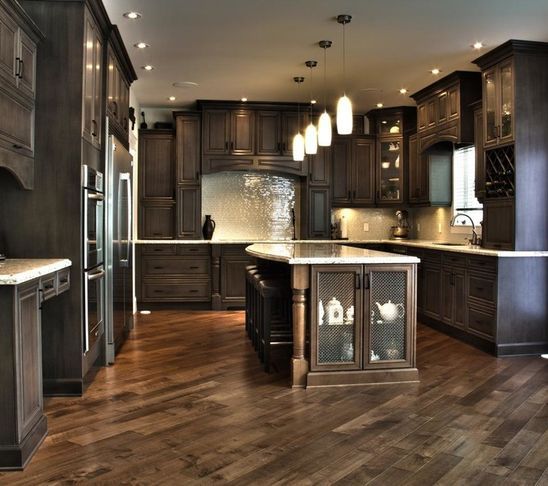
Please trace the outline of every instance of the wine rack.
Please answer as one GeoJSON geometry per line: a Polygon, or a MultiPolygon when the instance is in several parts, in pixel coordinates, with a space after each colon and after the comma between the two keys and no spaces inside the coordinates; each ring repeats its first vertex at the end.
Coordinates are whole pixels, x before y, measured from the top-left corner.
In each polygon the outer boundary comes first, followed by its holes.
{"type": "Polygon", "coordinates": [[[486,180],[485,184],[486,196],[489,198],[507,198],[515,196],[515,152],[514,145],[509,145],[485,151],[485,172],[486,180]]]}

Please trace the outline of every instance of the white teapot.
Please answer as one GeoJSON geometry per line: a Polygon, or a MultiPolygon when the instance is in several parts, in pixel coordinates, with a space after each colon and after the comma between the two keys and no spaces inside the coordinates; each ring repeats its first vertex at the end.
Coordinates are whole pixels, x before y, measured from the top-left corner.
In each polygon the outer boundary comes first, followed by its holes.
{"type": "Polygon", "coordinates": [[[325,305],[325,310],[327,317],[327,325],[338,325],[343,324],[344,319],[343,308],[340,302],[334,297],[325,305]]]}
{"type": "Polygon", "coordinates": [[[393,321],[398,318],[402,318],[405,314],[405,306],[401,303],[395,304],[390,301],[382,305],[378,302],[375,302],[379,310],[381,317],[384,321],[393,321]]]}

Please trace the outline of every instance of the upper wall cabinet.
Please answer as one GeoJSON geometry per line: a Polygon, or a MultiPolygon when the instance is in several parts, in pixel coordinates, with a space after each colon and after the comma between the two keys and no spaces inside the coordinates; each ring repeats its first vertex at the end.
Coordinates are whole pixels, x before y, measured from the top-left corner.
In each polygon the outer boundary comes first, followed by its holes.
{"type": "Polygon", "coordinates": [[[0,118],[0,167],[4,167],[15,176],[23,188],[31,190],[34,186],[34,126],[35,110],[37,45],[43,36],[34,23],[17,2],[13,0],[0,0],[0,104],[2,111],[0,118]]]}
{"type": "Polygon", "coordinates": [[[419,153],[431,146],[441,141],[474,144],[474,134],[473,111],[469,104],[481,99],[481,74],[476,72],[456,71],[410,96],[417,102],[417,119],[418,147],[419,153]]]}
{"type": "Polygon", "coordinates": [[[122,40],[117,25],[112,27],[109,39],[107,53],[107,115],[109,119],[109,133],[115,134],[119,140],[127,146],[129,145],[129,91],[131,83],[137,79],[136,75],[122,40]]]}
{"type": "Polygon", "coordinates": [[[306,115],[297,116],[297,105],[272,103],[249,103],[200,100],[197,105],[202,114],[202,169],[204,173],[232,170],[266,170],[305,176],[307,172],[306,161],[292,161],[292,140],[297,131],[300,120],[301,130],[306,121],[306,115]]]}
{"type": "Polygon", "coordinates": [[[83,52],[84,58],[83,66],[84,70],[83,83],[83,98],[82,137],[100,150],[102,141],[102,91],[103,84],[102,80],[103,72],[102,68],[103,64],[103,37],[102,33],[90,12],[86,9],[85,15],[84,34],[84,48],[83,52]]]}

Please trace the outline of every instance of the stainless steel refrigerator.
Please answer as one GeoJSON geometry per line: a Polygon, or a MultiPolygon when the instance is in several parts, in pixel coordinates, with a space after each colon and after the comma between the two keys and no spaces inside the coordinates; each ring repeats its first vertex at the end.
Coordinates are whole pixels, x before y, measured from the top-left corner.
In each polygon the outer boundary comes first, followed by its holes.
{"type": "Polygon", "coordinates": [[[132,231],[132,157],[126,149],[112,134],[108,139],[105,176],[106,181],[105,248],[106,277],[105,354],[106,364],[114,364],[116,353],[133,325],[133,293],[132,278],[133,256],[132,231]]]}

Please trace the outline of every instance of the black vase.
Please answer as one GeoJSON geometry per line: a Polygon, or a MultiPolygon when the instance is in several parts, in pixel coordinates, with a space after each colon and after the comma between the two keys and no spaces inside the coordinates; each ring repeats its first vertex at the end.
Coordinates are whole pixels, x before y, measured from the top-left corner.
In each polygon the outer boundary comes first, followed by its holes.
{"type": "Polygon", "coordinates": [[[206,215],[205,217],[205,221],[202,229],[202,233],[205,240],[211,240],[216,226],[215,220],[211,219],[211,215],[206,215]]]}

